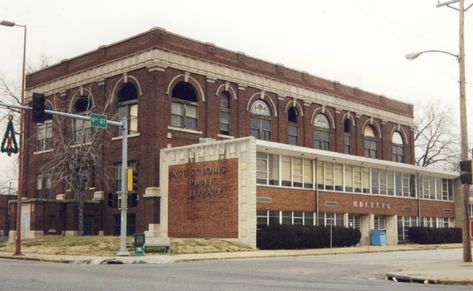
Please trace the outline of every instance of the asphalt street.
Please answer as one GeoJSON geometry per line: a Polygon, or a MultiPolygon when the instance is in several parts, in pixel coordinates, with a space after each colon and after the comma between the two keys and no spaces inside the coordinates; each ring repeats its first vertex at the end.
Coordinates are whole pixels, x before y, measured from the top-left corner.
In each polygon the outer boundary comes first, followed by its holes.
{"type": "Polygon", "coordinates": [[[461,250],[457,249],[442,250],[386,252],[359,254],[311,256],[253,259],[204,261],[154,265],[142,264],[120,265],[82,265],[10,260],[0,260],[0,290],[246,290],[392,290],[471,290],[471,286],[436,285],[409,283],[396,283],[385,279],[386,272],[393,271],[408,265],[430,263],[440,264],[453,258],[461,259],[461,250]]]}

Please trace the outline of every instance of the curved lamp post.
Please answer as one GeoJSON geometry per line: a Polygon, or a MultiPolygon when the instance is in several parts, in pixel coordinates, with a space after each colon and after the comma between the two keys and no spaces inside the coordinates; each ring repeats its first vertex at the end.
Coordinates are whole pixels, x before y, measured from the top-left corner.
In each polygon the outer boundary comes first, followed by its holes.
{"type": "Polygon", "coordinates": [[[440,53],[447,54],[454,57],[458,60],[459,60],[459,55],[451,53],[447,51],[439,50],[424,50],[426,51],[416,52],[412,52],[405,55],[406,59],[410,60],[414,60],[415,59],[421,55],[425,53],[440,53]]]}
{"type": "MultiPolygon", "coordinates": [[[[20,111],[20,134],[19,143],[20,147],[19,154],[19,170],[18,189],[17,198],[16,221],[16,244],[15,251],[14,255],[21,255],[21,216],[22,200],[22,196],[24,189],[24,180],[23,176],[24,164],[24,122],[24,115],[22,111],[20,111]]],[[[26,44],[27,26],[15,23],[10,21],[4,20],[0,21],[0,25],[10,27],[14,27],[16,26],[24,28],[23,43],[23,57],[22,61],[21,92],[21,97],[20,101],[21,105],[24,105],[25,83],[26,44]]]]}

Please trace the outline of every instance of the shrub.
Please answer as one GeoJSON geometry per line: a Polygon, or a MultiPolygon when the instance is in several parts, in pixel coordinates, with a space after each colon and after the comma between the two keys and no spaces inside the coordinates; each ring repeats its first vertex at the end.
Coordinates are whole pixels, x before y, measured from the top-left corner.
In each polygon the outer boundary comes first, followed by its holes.
{"type": "Polygon", "coordinates": [[[416,243],[423,244],[432,244],[453,243],[457,243],[462,241],[462,233],[461,228],[438,228],[416,227],[409,227],[408,230],[409,241],[416,243]]]}
{"type": "MultiPolygon", "coordinates": [[[[261,249],[293,249],[316,248],[323,248],[330,247],[330,227],[314,226],[275,225],[274,226],[262,227],[257,234],[257,246],[261,249]]],[[[340,227],[332,227],[332,246],[337,247],[346,247],[356,245],[359,241],[361,237],[360,230],[340,227]]]]}

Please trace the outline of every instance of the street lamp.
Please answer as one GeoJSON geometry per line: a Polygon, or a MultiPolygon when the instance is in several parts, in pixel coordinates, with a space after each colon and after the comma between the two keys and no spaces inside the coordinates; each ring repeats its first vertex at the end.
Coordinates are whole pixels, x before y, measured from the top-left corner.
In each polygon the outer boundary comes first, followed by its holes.
{"type": "MultiPolygon", "coordinates": [[[[460,117],[461,141],[461,160],[468,160],[468,138],[467,121],[465,75],[465,60],[464,37],[464,12],[470,8],[473,4],[469,6],[465,9],[464,4],[464,0],[453,0],[442,3],[438,3],[437,7],[443,6],[447,6],[456,10],[459,12],[459,53],[455,54],[441,50],[428,50],[420,52],[416,52],[405,55],[407,59],[412,60],[424,53],[431,53],[429,52],[447,54],[456,58],[459,64],[459,85],[460,117]],[[457,8],[449,6],[454,3],[458,3],[459,7],[457,8]]],[[[463,211],[462,236],[463,246],[463,262],[472,262],[471,244],[469,218],[468,214],[469,210],[469,185],[462,185],[462,203],[461,207],[463,211]]]]}
{"type": "Polygon", "coordinates": [[[459,60],[459,55],[454,54],[447,51],[439,50],[424,50],[426,51],[416,52],[412,52],[405,55],[406,59],[410,60],[414,60],[415,59],[421,55],[425,53],[442,53],[447,54],[454,57],[458,60],[459,60]]]}
{"type": "MultiPolygon", "coordinates": [[[[20,146],[19,155],[19,172],[18,189],[17,198],[16,221],[16,244],[15,251],[14,255],[21,255],[21,218],[22,198],[22,194],[24,190],[23,172],[24,162],[24,115],[22,111],[20,111],[20,135],[19,142],[20,146]]],[[[1,20],[0,25],[10,27],[18,26],[23,28],[24,32],[23,39],[23,56],[22,60],[21,93],[20,105],[24,105],[25,81],[26,45],[27,25],[22,25],[11,21],[1,20]]]]}

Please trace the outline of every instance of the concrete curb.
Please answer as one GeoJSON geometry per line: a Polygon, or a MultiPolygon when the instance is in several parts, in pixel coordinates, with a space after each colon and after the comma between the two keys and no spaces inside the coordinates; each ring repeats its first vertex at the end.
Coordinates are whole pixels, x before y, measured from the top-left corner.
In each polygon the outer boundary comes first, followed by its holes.
{"type": "Polygon", "coordinates": [[[387,273],[387,279],[397,282],[419,283],[424,284],[433,284],[456,285],[473,285],[473,278],[469,280],[454,279],[442,278],[435,278],[427,276],[412,275],[408,275],[401,273],[393,272],[389,272],[391,273],[387,273]]]}

